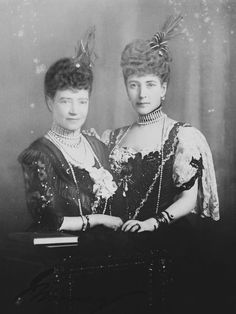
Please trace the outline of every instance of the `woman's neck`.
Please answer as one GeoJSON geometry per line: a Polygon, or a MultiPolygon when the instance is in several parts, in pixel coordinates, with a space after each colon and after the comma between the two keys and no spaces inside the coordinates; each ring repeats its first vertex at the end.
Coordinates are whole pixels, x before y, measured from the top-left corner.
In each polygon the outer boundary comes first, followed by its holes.
{"type": "Polygon", "coordinates": [[[71,139],[80,137],[81,134],[80,129],[74,130],[69,130],[64,128],[60,126],[54,122],[53,123],[51,127],[51,131],[58,135],[58,136],[62,136],[60,137],[71,139]]]}

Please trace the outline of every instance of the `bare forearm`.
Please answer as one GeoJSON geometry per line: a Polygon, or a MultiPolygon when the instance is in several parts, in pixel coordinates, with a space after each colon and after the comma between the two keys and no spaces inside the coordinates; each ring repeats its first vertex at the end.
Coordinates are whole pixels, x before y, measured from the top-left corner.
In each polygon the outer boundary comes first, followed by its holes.
{"type": "Polygon", "coordinates": [[[59,230],[61,231],[63,230],[74,231],[78,231],[82,230],[82,227],[83,223],[82,218],[78,216],[79,217],[64,217],[63,222],[59,230]]]}
{"type": "Polygon", "coordinates": [[[175,202],[166,209],[166,210],[173,219],[173,220],[178,219],[190,213],[194,208],[196,204],[197,198],[198,184],[197,180],[194,185],[190,190],[184,191],[183,191],[175,202]]]}
{"type": "Polygon", "coordinates": [[[100,224],[99,219],[100,218],[99,215],[88,215],[87,218],[85,216],[81,217],[82,216],[71,217],[65,216],[62,224],[60,228],[60,230],[79,231],[81,231],[82,230],[84,226],[88,228],[92,228],[99,224],[100,224]]]}
{"type": "Polygon", "coordinates": [[[111,229],[116,230],[123,224],[122,220],[118,217],[100,214],[92,214],[92,215],[72,217],[64,217],[63,223],[62,224],[60,228],[60,230],[78,231],[85,230],[95,227],[96,226],[101,225],[111,229]]]}

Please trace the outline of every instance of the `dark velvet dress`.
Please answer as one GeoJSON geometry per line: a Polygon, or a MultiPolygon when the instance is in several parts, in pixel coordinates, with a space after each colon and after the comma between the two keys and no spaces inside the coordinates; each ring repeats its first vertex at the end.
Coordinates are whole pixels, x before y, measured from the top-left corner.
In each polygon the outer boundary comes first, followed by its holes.
{"type": "Polygon", "coordinates": [[[131,147],[119,147],[119,141],[127,130],[127,127],[121,128],[111,132],[106,132],[103,138],[109,149],[111,168],[119,186],[113,205],[113,214],[121,216],[126,220],[131,219],[145,220],[168,208],[175,200],[182,191],[190,189],[198,179],[198,197],[197,204],[193,211],[203,217],[210,217],[215,220],[219,220],[219,207],[215,176],[211,152],[207,143],[203,135],[199,131],[188,124],[177,122],[171,119],[167,118],[164,140],[163,153],[162,159],[160,149],[154,151],[146,150],[138,152],[131,147]],[[159,207],[157,208],[158,191],[160,183],[161,161],[163,164],[163,174],[161,184],[159,207]]]}
{"type": "MultiPolygon", "coordinates": [[[[33,223],[30,229],[36,231],[40,230],[49,231],[55,231],[60,227],[62,220],[61,218],[65,216],[79,216],[78,191],[73,178],[69,165],[64,156],[58,148],[46,138],[42,137],[33,142],[30,146],[21,153],[18,159],[22,166],[24,176],[26,192],[26,199],[28,208],[33,218],[33,223]]],[[[87,170],[73,167],[76,178],[79,188],[79,196],[81,200],[82,210],[84,215],[91,214],[91,205],[94,201],[93,182],[87,170]]],[[[84,135],[89,143],[94,152],[105,169],[109,169],[107,150],[106,146],[100,141],[93,136],[84,135]]],[[[103,212],[105,201],[102,200],[97,208],[98,213],[103,212]]],[[[100,168],[96,160],[95,167],[100,168]]],[[[109,212],[109,203],[106,208],[109,212]]]]}

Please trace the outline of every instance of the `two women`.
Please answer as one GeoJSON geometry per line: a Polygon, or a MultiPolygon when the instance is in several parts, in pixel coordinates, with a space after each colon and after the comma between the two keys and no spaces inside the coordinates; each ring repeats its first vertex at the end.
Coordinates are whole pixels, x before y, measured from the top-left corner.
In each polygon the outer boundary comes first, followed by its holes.
{"type": "Polygon", "coordinates": [[[42,225],[51,230],[83,230],[101,224],[116,230],[120,228],[125,232],[157,231],[161,226],[167,225],[192,212],[198,213],[202,216],[219,219],[219,208],[214,169],[210,149],[203,135],[196,129],[188,124],[175,121],[167,116],[162,109],[169,81],[171,58],[167,42],[176,35],[176,29],[182,17],[168,19],[161,32],[156,33],[151,40],[136,40],[128,44],[122,53],[121,62],[126,88],[131,103],[139,118],[132,125],[105,132],[103,139],[108,146],[110,157],[111,169],[118,186],[117,192],[111,175],[104,169],[109,169],[105,147],[94,137],[82,135],[81,128],[86,119],[92,85],[91,54],[83,47],[90,47],[82,44],[75,58],[60,60],[50,67],[45,78],[45,94],[49,108],[52,113],[53,123],[51,128],[44,137],[38,140],[22,153],[19,159],[23,166],[25,178],[28,204],[38,226],[42,225]],[[114,196],[112,205],[110,196],[114,196]]]}

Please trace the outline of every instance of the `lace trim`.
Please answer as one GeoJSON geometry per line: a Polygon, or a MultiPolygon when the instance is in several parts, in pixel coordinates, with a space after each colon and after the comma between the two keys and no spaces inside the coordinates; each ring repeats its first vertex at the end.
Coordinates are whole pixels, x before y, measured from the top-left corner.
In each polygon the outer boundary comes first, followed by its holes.
{"type": "MultiPolygon", "coordinates": [[[[160,152],[156,150],[157,151],[152,151],[146,155],[142,156],[142,161],[143,163],[147,162],[151,160],[156,160],[157,169],[154,173],[152,180],[152,182],[147,189],[144,197],[141,198],[140,205],[136,208],[135,212],[136,212],[132,218],[135,219],[139,215],[140,211],[148,200],[148,198],[152,192],[155,185],[160,175],[161,167],[161,159],[160,152]]],[[[135,153],[132,148],[120,148],[115,146],[112,151],[110,157],[113,162],[113,166],[112,169],[119,174],[121,172],[123,163],[127,163],[129,158],[135,159],[135,157],[141,152],[135,153]],[[120,160],[116,160],[116,152],[121,158],[120,160]],[[129,155],[125,157],[124,155],[129,155]]],[[[164,141],[163,158],[162,163],[164,167],[164,165],[176,151],[177,137],[178,132],[180,127],[186,125],[177,121],[172,127],[168,134],[168,138],[164,141]]],[[[125,133],[126,134],[128,129],[124,132],[119,132],[119,139],[121,140],[125,133]]],[[[139,195],[138,191],[135,192],[139,195]]],[[[120,141],[115,141],[118,143],[120,141]]],[[[122,182],[122,177],[121,180],[122,182]]]]}

